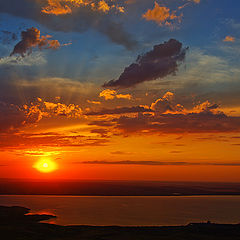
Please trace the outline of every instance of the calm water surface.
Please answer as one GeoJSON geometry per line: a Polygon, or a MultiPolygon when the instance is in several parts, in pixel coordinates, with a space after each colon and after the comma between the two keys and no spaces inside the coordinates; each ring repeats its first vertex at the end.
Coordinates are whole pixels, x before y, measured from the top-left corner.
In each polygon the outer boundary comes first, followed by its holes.
{"type": "Polygon", "coordinates": [[[218,223],[240,223],[240,196],[204,196],[170,197],[166,196],[154,197],[100,197],[66,196],[0,196],[0,205],[10,206],[15,205],[24,206],[30,208],[33,213],[49,213],[57,215],[57,219],[52,222],[63,225],[75,224],[86,225],[112,225],[135,226],[178,225],[187,224],[191,222],[199,222],[209,220],[218,223]]]}

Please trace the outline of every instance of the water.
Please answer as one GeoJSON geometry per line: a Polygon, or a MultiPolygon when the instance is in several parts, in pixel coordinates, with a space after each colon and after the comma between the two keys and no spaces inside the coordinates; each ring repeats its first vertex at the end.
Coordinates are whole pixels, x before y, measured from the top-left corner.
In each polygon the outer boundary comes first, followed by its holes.
{"type": "Polygon", "coordinates": [[[83,225],[111,225],[134,226],[184,225],[193,222],[211,221],[218,223],[240,223],[240,196],[182,196],[139,197],[105,197],[61,196],[19,196],[0,196],[0,205],[10,206],[17,205],[30,208],[33,213],[48,213],[57,215],[57,219],[53,223],[64,225],[74,224],[83,225]]]}

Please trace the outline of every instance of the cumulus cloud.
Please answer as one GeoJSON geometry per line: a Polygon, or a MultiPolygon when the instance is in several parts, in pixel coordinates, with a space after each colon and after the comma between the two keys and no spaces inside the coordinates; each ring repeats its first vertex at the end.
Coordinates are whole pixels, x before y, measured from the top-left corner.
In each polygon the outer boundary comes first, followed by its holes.
{"type": "Polygon", "coordinates": [[[143,82],[148,81],[155,80],[159,78],[163,78],[169,75],[174,74],[178,71],[179,64],[183,62],[185,58],[187,48],[183,48],[181,43],[175,39],[171,39],[167,42],[162,43],[164,44],[155,45],[153,49],[142,56],[138,56],[136,62],[125,68],[124,72],[120,76],[117,80],[112,80],[104,84],[103,87],[116,87],[125,88],[130,87],[143,82]]]}
{"type": "Polygon", "coordinates": [[[13,15],[19,17],[30,19],[35,21],[46,27],[51,30],[55,31],[68,32],[82,32],[86,31],[90,29],[94,29],[103,34],[107,36],[111,41],[115,43],[123,46],[129,50],[135,49],[138,43],[130,34],[125,31],[122,24],[115,21],[111,16],[98,11],[94,11],[88,7],[84,7],[74,8],[71,14],[59,15],[49,14],[45,14],[41,12],[42,8],[48,2],[44,1],[14,0],[9,0],[7,1],[0,1],[0,13],[5,13],[13,15]]]}
{"type": "Polygon", "coordinates": [[[40,36],[40,30],[39,30],[36,28],[33,27],[21,32],[21,41],[15,45],[14,49],[10,55],[11,56],[18,54],[22,56],[23,57],[25,57],[25,54],[29,55],[32,51],[32,48],[37,47],[40,49],[46,48],[51,49],[56,49],[60,47],[60,44],[58,40],[52,40],[48,39],[52,36],[46,35],[48,36],[40,36]]]}
{"type": "Polygon", "coordinates": [[[134,117],[121,116],[117,121],[116,127],[121,131],[126,134],[131,133],[140,133],[145,134],[149,133],[153,134],[160,133],[169,133],[167,134],[175,133],[173,134],[182,133],[207,133],[240,132],[240,117],[230,117],[223,114],[203,113],[173,114],[167,113],[169,114],[163,114],[159,116],[155,116],[140,114],[138,116],[134,117]]]}
{"type": "Polygon", "coordinates": [[[225,42],[235,42],[235,37],[231,36],[227,36],[222,40],[225,42]]]}
{"type": "Polygon", "coordinates": [[[37,98],[36,101],[26,104],[19,106],[15,104],[9,104],[4,102],[0,102],[0,131],[16,130],[21,127],[28,125],[35,124],[44,118],[49,118],[53,117],[60,116],[68,118],[81,118],[83,115],[82,110],[79,105],[71,104],[67,105],[63,103],[57,102],[53,102],[45,101],[41,98],[37,98]]]}
{"type": "MultiPolygon", "coordinates": [[[[184,108],[181,104],[175,102],[173,93],[167,92],[164,96],[158,99],[153,103],[151,104],[150,108],[144,107],[140,108],[134,107],[136,111],[132,111],[133,115],[122,115],[113,119],[109,119],[109,123],[116,129],[125,134],[131,134],[136,133],[140,134],[173,133],[209,133],[232,132],[240,132],[240,117],[228,116],[221,111],[220,110],[218,104],[214,104],[207,101],[198,104],[189,109],[184,108]]],[[[117,110],[120,114],[127,113],[126,109],[117,109],[118,108],[110,110],[103,110],[97,113],[92,113],[92,115],[96,114],[117,114],[117,110]]],[[[100,121],[95,123],[96,126],[102,126],[100,121]]],[[[130,112],[131,107],[127,108],[130,112]]],[[[106,126],[106,119],[105,124],[106,126]]]]}
{"type": "Polygon", "coordinates": [[[223,113],[219,110],[219,106],[218,104],[214,104],[210,103],[208,100],[195,106],[193,110],[194,113],[210,113],[219,114],[223,113]]]}
{"type": "Polygon", "coordinates": [[[124,7],[117,4],[112,1],[104,0],[97,0],[99,1],[91,0],[84,0],[86,1],[80,0],[47,0],[48,5],[42,8],[42,12],[47,14],[60,15],[71,14],[72,12],[75,8],[84,7],[88,7],[94,11],[98,11],[101,12],[106,13],[113,9],[123,13],[124,11],[124,7]]]}
{"type": "Polygon", "coordinates": [[[153,21],[157,23],[158,25],[163,26],[163,25],[168,26],[173,26],[176,22],[179,23],[181,22],[182,18],[183,15],[181,13],[178,17],[176,14],[176,11],[172,11],[168,8],[163,6],[160,6],[156,1],[153,9],[150,9],[144,14],[141,16],[144,18],[148,21],[153,21]]]}
{"type": "Polygon", "coordinates": [[[119,99],[127,99],[129,100],[133,97],[129,94],[118,94],[117,91],[109,89],[107,89],[103,90],[101,93],[100,91],[99,97],[103,97],[106,100],[112,100],[116,98],[119,99]]]}
{"type": "Polygon", "coordinates": [[[40,121],[43,117],[64,116],[68,118],[80,118],[82,115],[82,110],[78,105],[72,104],[67,105],[63,103],[55,102],[44,101],[43,99],[39,98],[34,102],[29,103],[31,104],[26,104],[23,106],[23,110],[25,113],[27,118],[27,122],[30,123],[35,123],[40,121]]]}
{"type": "Polygon", "coordinates": [[[174,104],[173,102],[174,94],[171,92],[166,92],[163,97],[158,99],[153,103],[151,105],[150,109],[154,110],[156,112],[154,113],[160,114],[168,112],[182,112],[184,111],[184,107],[180,104],[174,104]]]}

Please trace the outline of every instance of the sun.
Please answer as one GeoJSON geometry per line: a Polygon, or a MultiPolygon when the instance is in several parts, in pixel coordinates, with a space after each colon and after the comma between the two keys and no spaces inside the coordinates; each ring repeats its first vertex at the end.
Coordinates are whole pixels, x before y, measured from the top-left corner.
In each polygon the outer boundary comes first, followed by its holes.
{"type": "Polygon", "coordinates": [[[33,167],[34,168],[41,172],[45,173],[49,173],[54,171],[58,169],[58,167],[57,163],[48,158],[43,158],[41,159],[34,164],[33,167]]]}

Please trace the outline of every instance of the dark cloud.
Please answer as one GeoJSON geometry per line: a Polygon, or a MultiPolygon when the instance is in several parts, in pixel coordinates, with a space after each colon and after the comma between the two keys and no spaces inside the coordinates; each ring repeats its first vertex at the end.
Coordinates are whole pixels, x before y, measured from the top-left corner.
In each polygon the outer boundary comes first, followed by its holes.
{"type": "Polygon", "coordinates": [[[88,124],[88,125],[92,125],[104,127],[110,127],[114,125],[114,124],[107,120],[95,120],[97,121],[93,121],[88,124]]]}
{"type": "MultiPolygon", "coordinates": [[[[216,104],[212,104],[207,101],[192,108],[192,110],[187,110],[180,104],[181,108],[179,110],[174,106],[179,106],[179,104],[174,104],[169,100],[164,102],[164,106],[167,105],[174,107],[174,110],[166,108],[162,108],[162,103],[160,106],[160,110],[156,109],[151,114],[147,113],[139,112],[133,116],[124,116],[122,115],[113,119],[109,119],[109,125],[113,126],[113,128],[118,130],[124,134],[132,134],[136,133],[143,134],[172,133],[176,134],[181,133],[221,133],[230,132],[235,133],[240,131],[240,117],[228,116],[222,112],[218,109],[216,104]]],[[[104,125],[102,125],[102,121],[97,121],[93,124],[97,126],[107,126],[107,120],[104,120],[104,125]]],[[[221,141],[225,141],[223,138],[221,141]]],[[[161,98],[163,100],[167,99],[161,98]]],[[[110,112],[113,113],[114,111],[110,112]]]]}
{"type": "Polygon", "coordinates": [[[116,155],[121,155],[128,154],[126,155],[132,154],[130,152],[118,151],[113,151],[115,152],[111,152],[111,154],[116,155]]]}
{"type": "Polygon", "coordinates": [[[178,71],[178,67],[180,63],[184,61],[186,53],[187,48],[183,48],[181,43],[175,39],[171,39],[167,42],[162,43],[164,44],[155,45],[153,49],[142,56],[138,56],[136,62],[126,67],[124,71],[117,80],[112,80],[104,84],[103,87],[118,87],[123,88],[130,87],[143,82],[148,81],[154,80],[159,78],[163,78],[169,75],[174,74],[178,71]]]}
{"type": "Polygon", "coordinates": [[[121,107],[113,109],[102,109],[101,111],[95,112],[90,112],[85,115],[99,115],[116,114],[120,114],[131,113],[148,112],[152,112],[154,111],[150,109],[142,106],[135,106],[131,107],[121,107]]]}
{"type": "Polygon", "coordinates": [[[200,165],[219,166],[240,166],[240,163],[229,163],[223,162],[225,163],[212,162],[214,163],[208,162],[203,163],[195,162],[171,162],[153,161],[133,161],[128,160],[124,161],[91,161],[77,162],[80,164],[90,164],[115,165],[138,165],[157,166],[183,166],[196,165],[196,166],[200,165]]]}
{"type": "Polygon", "coordinates": [[[16,128],[23,126],[26,119],[26,117],[23,111],[17,106],[13,104],[9,104],[4,102],[0,102],[0,132],[5,132],[10,131],[16,128]]]}
{"type": "Polygon", "coordinates": [[[139,113],[138,116],[134,117],[121,116],[120,118],[113,120],[117,122],[116,127],[117,128],[125,133],[140,133],[144,131],[145,135],[147,133],[207,133],[236,132],[240,132],[240,117],[233,117],[227,116],[222,113],[217,114],[211,113],[202,113],[174,114],[165,114],[154,116],[145,115],[139,113]]]}
{"type": "Polygon", "coordinates": [[[1,101],[0,102],[0,131],[6,132],[10,130],[15,131],[24,126],[36,124],[44,118],[60,117],[60,118],[64,117],[68,119],[80,119],[82,115],[82,111],[79,105],[71,104],[67,105],[63,103],[61,103],[56,100],[56,102],[51,102],[45,101],[40,98],[38,98],[33,101],[27,104],[21,105],[11,104],[1,101]]]}
{"type": "MultiPolygon", "coordinates": [[[[147,134],[166,133],[220,133],[229,132],[236,133],[240,131],[240,117],[230,116],[227,115],[219,109],[219,105],[208,101],[206,101],[192,107],[192,109],[187,109],[182,105],[176,102],[175,101],[173,92],[167,92],[160,98],[150,105],[150,107],[144,106],[119,108],[108,110],[104,109],[98,112],[92,113],[89,115],[125,114],[123,113],[136,113],[131,115],[124,115],[116,116],[108,120],[104,119],[104,122],[96,121],[93,125],[105,127],[109,121],[110,126],[124,134],[137,133],[147,134]]],[[[227,141],[221,137],[220,141],[227,141]]]]}
{"type": "Polygon", "coordinates": [[[95,133],[100,135],[100,136],[104,138],[108,137],[108,135],[109,131],[106,129],[94,129],[90,131],[92,132],[90,133],[95,133]]]}
{"type": "Polygon", "coordinates": [[[112,42],[122,45],[128,49],[134,49],[138,43],[131,37],[131,35],[125,31],[121,23],[114,22],[109,15],[101,13],[92,10],[88,7],[81,7],[73,10],[71,14],[61,15],[57,15],[59,16],[45,14],[41,12],[42,8],[47,5],[47,1],[43,0],[44,1],[16,0],[10,0],[6,1],[0,1],[0,13],[7,13],[15,16],[29,19],[34,20],[54,31],[69,32],[83,32],[88,30],[91,28],[96,30],[102,33],[108,37],[112,42]]]}
{"type": "Polygon", "coordinates": [[[30,54],[32,50],[33,47],[38,47],[39,49],[46,48],[56,49],[60,47],[60,43],[56,40],[51,40],[47,39],[51,36],[40,36],[40,31],[36,28],[33,27],[21,32],[21,41],[15,45],[14,49],[10,55],[11,56],[15,54],[20,54],[23,58],[25,55],[23,54],[30,54]]]}

